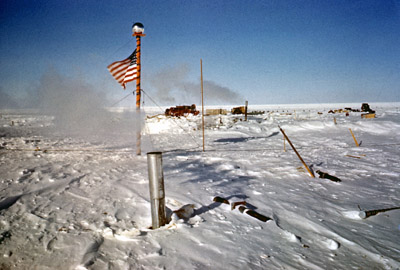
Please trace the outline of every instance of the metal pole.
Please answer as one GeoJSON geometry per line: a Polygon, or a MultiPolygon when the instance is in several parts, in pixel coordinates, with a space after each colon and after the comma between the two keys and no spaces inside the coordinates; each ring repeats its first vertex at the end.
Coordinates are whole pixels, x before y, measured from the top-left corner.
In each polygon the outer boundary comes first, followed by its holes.
{"type": "Polygon", "coordinates": [[[203,80],[202,63],[202,59],[200,59],[201,73],[201,91],[202,107],[202,129],[203,145],[203,153],[205,150],[205,137],[204,124],[205,126],[204,119],[204,106],[203,89],[203,80]]]}
{"type": "Polygon", "coordinates": [[[137,62],[136,60],[137,68],[136,87],[136,109],[139,110],[140,110],[141,89],[140,86],[140,77],[141,65],[140,60],[141,52],[140,48],[141,44],[141,35],[135,35],[136,37],[136,54],[137,62]]]}
{"type": "Polygon", "coordinates": [[[137,67],[136,88],[136,103],[137,125],[136,123],[137,131],[136,152],[137,155],[141,155],[141,112],[140,108],[141,94],[141,85],[140,87],[141,77],[141,37],[146,35],[139,33],[134,33],[133,36],[136,36],[136,59],[137,57],[136,63],[137,67]]]}
{"type": "Polygon", "coordinates": [[[162,152],[148,152],[147,155],[148,168],[149,184],[151,205],[152,229],[156,229],[166,224],[165,201],[164,179],[163,175],[162,162],[162,152]]]}

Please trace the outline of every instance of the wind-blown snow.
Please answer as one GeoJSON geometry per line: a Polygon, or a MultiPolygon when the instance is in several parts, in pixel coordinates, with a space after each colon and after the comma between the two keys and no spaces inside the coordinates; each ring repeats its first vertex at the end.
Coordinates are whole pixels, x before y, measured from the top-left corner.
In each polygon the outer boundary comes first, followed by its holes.
{"type": "Polygon", "coordinates": [[[206,151],[202,152],[201,116],[165,118],[157,108],[146,108],[147,117],[142,132],[142,152],[162,151],[167,210],[171,222],[158,230],[150,230],[151,220],[146,155],[136,156],[135,127],[118,129],[122,123],[131,124],[126,118],[133,116],[122,109],[110,110],[113,123],[110,127],[110,136],[102,136],[93,141],[80,137],[71,137],[53,132],[55,118],[51,115],[41,115],[34,111],[12,110],[0,110],[0,269],[293,269],[400,269],[400,210],[389,211],[366,218],[364,211],[396,207],[400,206],[400,103],[387,104],[369,104],[377,113],[376,119],[361,119],[359,112],[353,112],[347,117],[343,114],[329,114],[328,110],[349,107],[358,109],[361,104],[343,104],[250,106],[249,110],[266,111],[261,115],[250,115],[247,122],[239,115],[206,116],[205,145],[206,151]],[[311,178],[287,142],[285,153],[283,137],[278,126],[283,129],[312,171],[319,170],[340,178],[342,182],[333,182],[323,178],[311,178]],[[272,219],[264,222],[239,211],[237,206],[232,210],[232,203],[244,201],[245,207],[272,219]],[[226,198],[231,205],[212,201],[216,196],[226,198]],[[361,146],[356,146],[348,128],[351,128],[361,146]]]}

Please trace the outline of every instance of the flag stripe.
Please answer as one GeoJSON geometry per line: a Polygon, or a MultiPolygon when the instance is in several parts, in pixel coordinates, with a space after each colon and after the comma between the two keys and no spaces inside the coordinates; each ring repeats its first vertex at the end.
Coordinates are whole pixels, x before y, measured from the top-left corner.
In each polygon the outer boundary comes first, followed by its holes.
{"type": "Polygon", "coordinates": [[[125,90],[125,87],[126,83],[130,82],[136,79],[137,78],[136,49],[129,57],[123,60],[114,62],[107,67],[109,71],[114,78],[125,90]]]}
{"type": "Polygon", "coordinates": [[[116,62],[108,66],[108,70],[109,68],[110,72],[114,72],[114,70],[116,70],[120,68],[125,66],[129,66],[130,61],[131,62],[128,58],[127,60],[121,61],[116,62]]]}

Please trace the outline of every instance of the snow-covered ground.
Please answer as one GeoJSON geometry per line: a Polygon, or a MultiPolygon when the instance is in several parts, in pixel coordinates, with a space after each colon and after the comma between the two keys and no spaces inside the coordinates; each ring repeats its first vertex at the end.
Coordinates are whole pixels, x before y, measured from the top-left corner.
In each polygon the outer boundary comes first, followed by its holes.
{"type": "Polygon", "coordinates": [[[400,103],[369,105],[376,111],[377,119],[361,119],[359,112],[330,114],[328,110],[349,107],[358,110],[362,104],[342,104],[250,106],[249,111],[266,111],[260,115],[250,115],[245,122],[242,115],[205,116],[205,152],[202,152],[201,115],[174,119],[155,115],[163,112],[155,108],[145,108],[147,117],[142,132],[142,155],[137,157],[135,147],[136,143],[133,116],[127,109],[112,109],[112,125],[103,122],[80,135],[59,129],[55,117],[31,111],[1,110],[0,118],[0,269],[294,269],[400,269],[400,210],[387,211],[362,219],[362,211],[400,207],[400,103]],[[163,151],[163,164],[167,208],[174,211],[188,204],[194,204],[194,212],[188,219],[178,219],[175,214],[170,223],[157,230],[150,230],[151,220],[146,151],[163,151]],[[246,201],[246,207],[270,218],[266,223],[226,204],[212,201],[217,195],[232,203],[246,201]],[[284,141],[279,126],[283,129],[304,160],[317,177],[312,178],[287,142],[284,149],[284,141]],[[318,170],[340,178],[341,183],[318,177],[318,170]],[[356,146],[349,129],[353,131],[360,147],[356,146]]]}

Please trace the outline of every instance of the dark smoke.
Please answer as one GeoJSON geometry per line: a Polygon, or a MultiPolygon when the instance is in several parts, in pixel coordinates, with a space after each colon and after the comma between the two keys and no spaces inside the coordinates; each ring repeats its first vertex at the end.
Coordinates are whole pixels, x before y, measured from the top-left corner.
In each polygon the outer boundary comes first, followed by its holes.
{"type": "MultiPolygon", "coordinates": [[[[190,70],[188,65],[178,65],[180,66],[169,67],[161,71],[150,79],[151,86],[155,89],[155,98],[161,103],[165,105],[173,105],[176,103],[188,103],[186,104],[198,103],[201,99],[201,89],[200,78],[197,83],[190,82],[189,77],[190,70]]],[[[222,86],[213,81],[205,80],[203,84],[205,101],[207,105],[216,104],[233,104],[242,101],[240,95],[227,87],[222,86]]]]}
{"type": "MultiPolygon", "coordinates": [[[[150,79],[150,83],[156,91],[156,96],[157,100],[164,104],[170,104],[176,102],[176,96],[185,88],[184,84],[187,77],[189,73],[189,67],[186,65],[179,65],[181,66],[169,67],[164,69],[156,74],[150,79]]],[[[179,94],[182,95],[182,93],[179,94]]]]}

